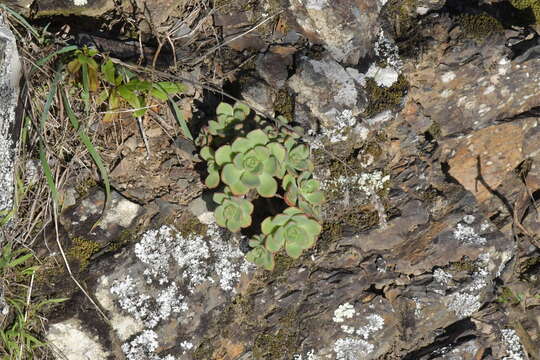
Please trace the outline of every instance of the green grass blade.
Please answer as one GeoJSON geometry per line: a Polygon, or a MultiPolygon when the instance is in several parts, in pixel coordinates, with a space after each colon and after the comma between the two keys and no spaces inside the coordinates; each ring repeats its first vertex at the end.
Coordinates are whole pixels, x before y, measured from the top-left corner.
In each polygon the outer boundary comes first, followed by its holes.
{"type": "Polygon", "coordinates": [[[89,86],[90,88],[89,75],[88,64],[86,63],[82,63],[81,69],[82,73],[82,80],[83,90],[81,96],[84,102],[85,106],[85,111],[87,114],[90,108],[90,95],[89,86]]]}
{"type": "Polygon", "coordinates": [[[107,208],[110,202],[111,198],[111,193],[110,184],[108,176],[108,172],[101,157],[93,145],[90,139],[81,127],[76,115],[73,111],[67,98],[66,94],[62,89],[61,93],[64,107],[72,125],[78,132],[80,139],[87,149],[94,162],[97,166],[105,186],[106,199],[106,203],[105,207],[107,208]]]}
{"type": "Polygon", "coordinates": [[[193,137],[185,120],[181,111],[173,100],[169,96],[169,102],[173,110],[174,115],[181,129],[183,136],[193,141],[193,137]]]}
{"type": "Polygon", "coordinates": [[[75,45],[69,45],[71,46],[66,46],[56,51],[55,51],[48,55],[37,61],[36,60],[35,66],[32,67],[31,72],[35,71],[38,67],[40,67],[44,65],[48,62],[54,57],[58,55],[74,51],[75,50],[79,48],[75,45]]]}
{"type": "Polygon", "coordinates": [[[17,22],[18,22],[27,29],[29,30],[39,43],[43,42],[42,41],[42,38],[34,27],[27,22],[25,18],[18,13],[12,9],[3,4],[0,4],[0,8],[2,8],[15,18],[17,22]]]}
{"type": "MultiPolygon", "coordinates": [[[[45,124],[49,116],[49,111],[57,91],[57,87],[59,82],[62,75],[62,71],[63,67],[59,67],[56,71],[51,86],[43,111],[41,115],[40,122],[40,131],[44,131],[45,124]]],[[[41,132],[40,135],[41,137],[41,132]]]]}
{"type": "MultiPolygon", "coordinates": [[[[167,95],[171,106],[173,111],[173,115],[174,115],[181,129],[183,135],[190,140],[194,140],[192,135],[186,122],[181,111],[173,100],[169,95],[167,95]]],[[[161,84],[157,83],[156,82],[155,87],[159,88],[163,93],[168,94],[168,92],[161,84]]]]}
{"type": "Polygon", "coordinates": [[[50,189],[53,200],[58,207],[59,203],[59,195],[54,179],[51,169],[47,160],[47,155],[46,150],[44,145],[44,141],[42,133],[44,131],[45,125],[49,117],[49,111],[57,91],[57,86],[62,74],[62,67],[59,67],[56,72],[54,76],[48,96],[45,103],[43,111],[40,118],[40,126],[39,155],[41,164],[49,189],[50,189]]]}

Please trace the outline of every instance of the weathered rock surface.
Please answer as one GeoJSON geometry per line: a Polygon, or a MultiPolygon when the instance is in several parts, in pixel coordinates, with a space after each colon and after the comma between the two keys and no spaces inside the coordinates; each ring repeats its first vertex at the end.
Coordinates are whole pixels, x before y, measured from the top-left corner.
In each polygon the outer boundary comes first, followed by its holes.
{"type": "Polygon", "coordinates": [[[319,60],[302,57],[297,65],[297,72],[288,80],[288,84],[297,94],[296,102],[308,107],[312,115],[321,122],[322,126],[332,129],[354,125],[346,122],[350,119],[355,117],[364,110],[367,101],[364,89],[356,82],[354,77],[342,66],[330,57],[325,57],[319,60]]]}
{"type": "Polygon", "coordinates": [[[19,84],[21,77],[21,66],[15,38],[8,25],[0,17],[0,99],[1,97],[0,106],[0,217],[12,208],[13,204],[14,188],[14,179],[15,151],[19,135],[20,125],[20,116],[18,116],[17,108],[19,97],[19,84]]]}
{"type": "Polygon", "coordinates": [[[431,48],[420,57],[419,61],[410,61],[406,66],[405,72],[410,83],[409,101],[408,106],[415,107],[421,103],[421,116],[417,116],[417,111],[412,111],[410,123],[422,130],[428,130],[418,122],[425,118],[431,119],[427,127],[433,124],[439,128],[441,136],[457,136],[492,125],[497,121],[507,121],[540,105],[540,58],[530,58],[523,62],[510,60],[511,52],[505,45],[506,40],[503,32],[495,32],[480,40],[470,39],[465,30],[442,14],[434,24],[421,30],[424,37],[433,39],[431,48]]]}
{"type": "Polygon", "coordinates": [[[323,0],[301,0],[297,1],[290,1],[289,11],[294,14],[294,18],[300,29],[311,41],[323,44],[337,62],[355,64],[370,51],[373,40],[379,31],[378,17],[381,6],[380,1],[348,0],[339,1],[323,0]]]}

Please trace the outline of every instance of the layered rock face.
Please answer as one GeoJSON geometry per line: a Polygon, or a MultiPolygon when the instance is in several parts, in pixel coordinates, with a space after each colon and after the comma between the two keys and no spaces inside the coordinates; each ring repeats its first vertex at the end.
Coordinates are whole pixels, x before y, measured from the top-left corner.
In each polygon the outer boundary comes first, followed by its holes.
{"type": "MultiPolygon", "coordinates": [[[[316,164],[315,172],[326,193],[323,231],[317,245],[296,261],[279,254],[273,273],[254,268],[243,260],[244,242],[214,224],[207,192],[200,196],[199,181],[187,198],[161,193],[158,201],[145,193],[159,176],[159,167],[132,187],[119,181],[130,166],[127,160],[116,173],[119,194],[111,212],[125,215],[113,217],[91,238],[104,248],[111,243],[122,243],[121,250],[94,259],[80,275],[108,319],[97,316],[85,297],[76,292],[63,314],[51,320],[49,339],[73,359],[107,359],[152,360],[263,359],[267,360],[472,359],[537,359],[540,339],[538,194],[540,190],[540,61],[530,36],[532,29],[497,20],[497,5],[435,1],[291,0],[281,7],[289,17],[288,47],[280,43],[255,57],[255,71],[262,79],[243,82],[247,100],[265,110],[285,92],[295,100],[289,115],[306,130],[303,138],[310,144],[316,164]],[[470,27],[485,21],[473,16],[489,16],[492,29],[470,27]],[[69,334],[80,336],[81,350],[74,350],[69,334]],[[176,213],[173,224],[162,215],[176,213]],[[129,241],[117,241],[127,230],[129,241]],[[399,35],[415,32],[414,38],[399,35]]],[[[91,194],[61,216],[66,233],[76,232],[77,226],[89,226],[97,216],[91,204],[101,202],[104,196],[91,194]]],[[[174,182],[196,173],[185,161],[179,164],[186,169],[174,182]]],[[[263,38],[265,34],[252,32],[250,36],[263,38]]]]}

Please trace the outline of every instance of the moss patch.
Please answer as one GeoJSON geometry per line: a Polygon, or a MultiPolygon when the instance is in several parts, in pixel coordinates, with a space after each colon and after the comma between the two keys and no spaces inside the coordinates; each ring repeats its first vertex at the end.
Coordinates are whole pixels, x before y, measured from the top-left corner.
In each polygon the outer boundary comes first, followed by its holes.
{"type": "Polygon", "coordinates": [[[501,33],[504,29],[501,22],[493,17],[486,14],[463,14],[458,17],[457,21],[461,26],[466,37],[481,41],[485,39],[491,35],[495,33],[501,33]]]}
{"type": "Polygon", "coordinates": [[[524,25],[540,23],[540,0],[510,0],[510,2],[516,9],[521,10],[521,20],[524,25]]]}
{"type": "Polygon", "coordinates": [[[364,116],[371,117],[385,110],[393,110],[397,108],[406,94],[409,86],[409,84],[403,75],[399,75],[398,80],[389,88],[378,86],[373,79],[368,79],[366,82],[366,92],[368,96],[368,105],[364,112],[364,116]]]}
{"type": "Polygon", "coordinates": [[[294,115],[295,105],[293,96],[284,87],[278,91],[274,104],[274,109],[277,115],[282,115],[290,121],[294,121],[294,115]]]}
{"type": "Polygon", "coordinates": [[[255,338],[253,349],[253,355],[255,360],[271,360],[292,359],[296,351],[298,338],[299,330],[295,313],[291,311],[281,319],[279,329],[273,333],[264,332],[255,338]]]}
{"type": "Polygon", "coordinates": [[[98,252],[101,248],[101,245],[97,241],[93,241],[78,237],[73,239],[72,240],[73,246],[67,251],[67,255],[68,259],[78,262],[80,271],[84,271],[87,267],[89,263],[91,256],[98,252]]]}
{"type": "Polygon", "coordinates": [[[75,189],[80,197],[84,197],[88,195],[91,188],[97,186],[97,182],[93,178],[89,177],[78,184],[76,185],[75,189]]]}

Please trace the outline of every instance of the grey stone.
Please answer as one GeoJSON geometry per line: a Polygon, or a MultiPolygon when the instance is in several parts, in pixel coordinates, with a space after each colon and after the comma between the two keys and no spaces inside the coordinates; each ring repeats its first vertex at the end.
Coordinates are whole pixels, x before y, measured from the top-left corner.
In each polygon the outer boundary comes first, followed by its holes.
{"type": "Polygon", "coordinates": [[[299,0],[290,2],[289,10],[293,13],[300,30],[312,41],[322,43],[337,61],[353,64],[358,64],[358,60],[369,53],[373,41],[379,31],[378,15],[381,8],[381,2],[370,0],[342,0],[338,1],[328,0],[299,0]]]}
{"type": "Polygon", "coordinates": [[[90,330],[84,327],[83,323],[78,318],[70,318],[70,319],[50,325],[48,332],[46,337],[49,343],[59,350],[62,355],[58,355],[58,359],[79,360],[86,360],[90,359],[97,360],[106,360],[110,359],[111,354],[100,341],[98,335],[94,333],[90,330]]]}
{"type": "Polygon", "coordinates": [[[13,207],[14,184],[14,174],[15,154],[18,138],[18,132],[20,119],[17,115],[17,107],[19,96],[19,84],[21,77],[21,65],[14,35],[5,23],[3,19],[0,19],[0,126],[0,216],[3,211],[9,210],[13,207]]]}
{"type": "Polygon", "coordinates": [[[346,69],[330,57],[325,57],[320,60],[310,59],[306,57],[302,57],[298,64],[296,74],[291,77],[288,81],[288,85],[296,92],[297,96],[296,101],[307,106],[310,110],[312,115],[320,121],[322,125],[330,129],[340,127],[340,123],[344,113],[349,113],[348,117],[353,117],[361,113],[364,109],[367,103],[365,91],[359,85],[346,69]]]}

